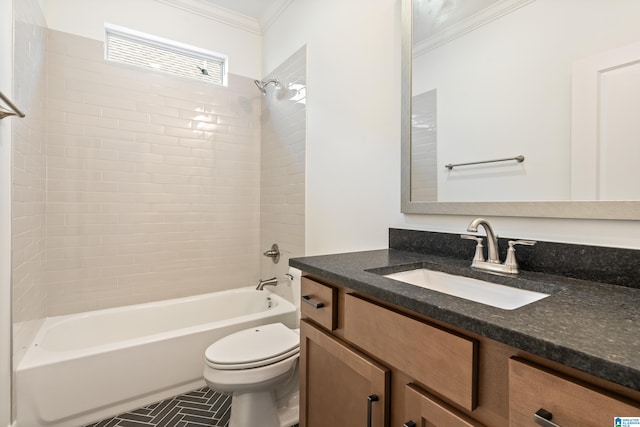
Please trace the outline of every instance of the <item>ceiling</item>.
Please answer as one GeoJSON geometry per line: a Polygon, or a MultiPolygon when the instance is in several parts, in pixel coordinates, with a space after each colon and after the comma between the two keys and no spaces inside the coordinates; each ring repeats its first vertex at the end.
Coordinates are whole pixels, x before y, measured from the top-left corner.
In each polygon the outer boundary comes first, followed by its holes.
{"type": "Polygon", "coordinates": [[[496,4],[501,2],[501,0],[476,0],[464,2],[457,0],[413,0],[413,31],[414,43],[418,43],[437,33],[468,19],[496,4]]]}
{"type": "Polygon", "coordinates": [[[182,10],[191,13],[215,20],[256,34],[262,34],[294,0],[153,0],[182,10]]]}
{"type": "Polygon", "coordinates": [[[280,3],[280,0],[205,0],[209,3],[241,14],[255,18],[259,20],[264,16],[274,3],[275,4],[280,3]]]}
{"type": "Polygon", "coordinates": [[[258,22],[260,26],[263,30],[270,25],[273,21],[293,0],[199,0],[215,7],[225,9],[251,18],[258,22]]]}
{"type": "MultiPolygon", "coordinates": [[[[456,0],[414,0],[414,36],[415,40],[421,40],[494,4],[505,0],[476,0],[472,2],[456,0]]],[[[170,3],[197,2],[216,8],[220,8],[249,17],[258,22],[263,29],[269,25],[293,0],[163,0],[170,3]]]]}

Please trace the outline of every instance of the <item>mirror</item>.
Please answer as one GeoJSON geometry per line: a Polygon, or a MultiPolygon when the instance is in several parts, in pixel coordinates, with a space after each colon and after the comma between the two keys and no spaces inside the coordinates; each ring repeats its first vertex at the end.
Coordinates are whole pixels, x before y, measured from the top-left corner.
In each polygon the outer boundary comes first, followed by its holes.
{"type": "Polygon", "coordinates": [[[640,135],[640,126],[631,111],[640,111],[640,30],[636,17],[640,15],[640,1],[630,0],[403,0],[402,75],[402,212],[410,213],[483,215],[572,218],[640,219],[640,145],[628,135],[640,135]]]}

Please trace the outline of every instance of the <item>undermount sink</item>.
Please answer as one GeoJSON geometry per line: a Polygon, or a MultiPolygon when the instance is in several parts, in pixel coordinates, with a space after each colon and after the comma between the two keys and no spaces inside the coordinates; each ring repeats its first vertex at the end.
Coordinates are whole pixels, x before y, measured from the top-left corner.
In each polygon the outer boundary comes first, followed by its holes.
{"type": "Polygon", "coordinates": [[[538,292],[487,282],[480,280],[421,268],[385,275],[385,277],[461,298],[507,310],[516,309],[549,296],[549,294],[538,292]]]}

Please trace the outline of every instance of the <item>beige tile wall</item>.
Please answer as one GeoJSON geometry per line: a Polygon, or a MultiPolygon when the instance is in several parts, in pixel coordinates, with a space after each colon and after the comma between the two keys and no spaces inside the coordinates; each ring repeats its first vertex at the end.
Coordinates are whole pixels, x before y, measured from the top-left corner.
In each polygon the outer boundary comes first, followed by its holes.
{"type": "Polygon", "coordinates": [[[103,43],[51,30],[48,40],[48,106],[46,252],[47,315],[56,315],[221,290],[255,283],[259,276],[260,178],[260,114],[261,96],[250,79],[230,75],[228,89],[107,62],[103,58],[103,43]]]}
{"type": "Polygon", "coordinates": [[[37,0],[14,1],[14,76],[13,101],[26,115],[25,119],[12,118],[12,307],[14,364],[18,363],[26,346],[31,342],[40,322],[46,315],[46,291],[44,281],[45,251],[45,158],[46,124],[46,25],[37,0]]]}
{"type": "Polygon", "coordinates": [[[267,78],[278,78],[282,86],[278,88],[269,85],[262,107],[261,200],[261,252],[269,249],[273,243],[278,243],[283,256],[277,265],[269,259],[262,256],[261,271],[263,278],[281,277],[288,271],[288,261],[290,257],[303,256],[305,252],[305,184],[306,104],[306,46],[300,49],[273,71],[267,78]]]}
{"type": "Polygon", "coordinates": [[[411,201],[437,201],[438,179],[437,156],[437,89],[412,96],[412,117],[411,144],[411,201]]]}

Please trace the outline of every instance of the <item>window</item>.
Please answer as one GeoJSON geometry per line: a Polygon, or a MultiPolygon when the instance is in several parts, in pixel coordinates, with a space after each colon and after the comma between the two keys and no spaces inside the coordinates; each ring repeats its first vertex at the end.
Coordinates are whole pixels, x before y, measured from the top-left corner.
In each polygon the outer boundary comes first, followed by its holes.
{"type": "Polygon", "coordinates": [[[220,85],[226,85],[226,75],[227,57],[210,51],[149,35],[135,31],[111,25],[105,25],[106,34],[105,41],[105,59],[146,68],[159,70],[176,75],[195,79],[220,85]]]}

